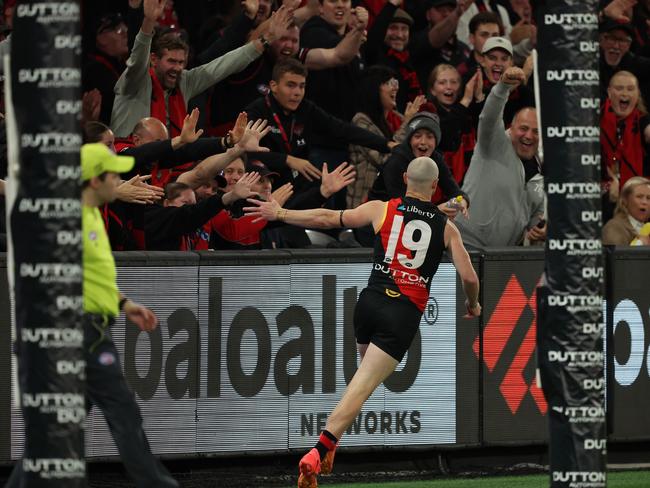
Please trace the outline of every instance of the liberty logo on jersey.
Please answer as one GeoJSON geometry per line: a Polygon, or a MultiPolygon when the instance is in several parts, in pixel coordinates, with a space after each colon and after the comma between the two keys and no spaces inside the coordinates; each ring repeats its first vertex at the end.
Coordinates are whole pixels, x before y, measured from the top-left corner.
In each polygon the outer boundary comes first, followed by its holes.
{"type": "MultiPolygon", "coordinates": [[[[532,312],[533,317],[523,340],[509,366],[500,384],[499,389],[512,414],[516,414],[526,394],[530,392],[541,414],[545,414],[548,408],[541,389],[537,387],[535,380],[527,381],[522,374],[532,358],[536,343],[536,320],[537,316],[536,297],[536,290],[528,297],[514,273],[510,278],[483,331],[483,360],[489,372],[493,373],[498,362],[502,359],[504,350],[526,308],[532,312]]],[[[473,352],[479,358],[479,337],[473,342],[473,352]]]]}

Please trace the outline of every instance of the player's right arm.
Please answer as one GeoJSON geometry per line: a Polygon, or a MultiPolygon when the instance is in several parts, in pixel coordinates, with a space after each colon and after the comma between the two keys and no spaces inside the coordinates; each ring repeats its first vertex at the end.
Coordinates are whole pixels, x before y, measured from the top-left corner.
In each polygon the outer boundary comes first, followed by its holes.
{"type": "Polygon", "coordinates": [[[246,214],[255,217],[264,219],[268,221],[281,221],[296,226],[330,229],[328,228],[347,227],[355,228],[372,224],[375,229],[380,227],[385,214],[386,202],[376,201],[367,202],[354,209],[339,211],[320,208],[305,210],[291,210],[282,208],[276,201],[265,202],[253,199],[247,200],[256,206],[243,208],[246,214]]]}
{"type": "Polygon", "coordinates": [[[451,256],[452,260],[461,279],[466,297],[467,317],[475,317],[481,315],[481,306],[478,300],[479,294],[479,279],[472,265],[469,255],[464,247],[460,233],[457,228],[452,222],[448,220],[445,229],[445,233],[444,237],[446,249],[451,256]]]}

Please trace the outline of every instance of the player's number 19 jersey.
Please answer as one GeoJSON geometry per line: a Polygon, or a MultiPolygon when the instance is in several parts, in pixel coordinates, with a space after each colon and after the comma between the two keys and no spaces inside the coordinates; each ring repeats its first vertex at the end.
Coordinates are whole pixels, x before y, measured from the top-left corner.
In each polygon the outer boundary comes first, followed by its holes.
{"type": "Polygon", "coordinates": [[[407,197],[402,197],[388,201],[384,220],[375,238],[373,266],[367,287],[381,292],[392,298],[409,300],[423,311],[427,302],[432,279],[439,265],[444,249],[444,233],[447,217],[431,203],[407,197]]]}

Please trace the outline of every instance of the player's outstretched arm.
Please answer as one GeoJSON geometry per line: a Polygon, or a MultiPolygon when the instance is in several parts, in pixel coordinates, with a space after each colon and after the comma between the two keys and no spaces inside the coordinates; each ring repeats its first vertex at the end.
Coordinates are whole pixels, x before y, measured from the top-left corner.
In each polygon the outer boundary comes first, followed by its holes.
{"type": "Polygon", "coordinates": [[[463,284],[463,288],[466,295],[467,318],[475,317],[481,315],[481,306],[478,300],[479,294],[479,279],[472,265],[469,255],[464,247],[460,233],[457,228],[452,222],[448,221],[445,230],[445,244],[463,284]]]}
{"type": "Polygon", "coordinates": [[[281,221],[296,226],[315,228],[360,227],[371,224],[375,225],[383,216],[385,202],[375,201],[368,202],[354,209],[340,211],[321,208],[305,210],[291,210],[282,208],[277,202],[273,200],[266,202],[254,199],[247,199],[253,206],[245,207],[244,212],[248,215],[270,221],[281,221]]]}

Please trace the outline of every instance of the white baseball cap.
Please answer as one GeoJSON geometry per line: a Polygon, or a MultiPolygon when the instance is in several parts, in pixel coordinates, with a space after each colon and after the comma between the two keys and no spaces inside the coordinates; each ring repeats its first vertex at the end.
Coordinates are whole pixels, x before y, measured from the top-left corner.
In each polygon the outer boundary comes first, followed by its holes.
{"type": "Polygon", "coordinates": [[[484,44],[482,51],[482,54],[485,54],[490,51],[494,49],[501,49],[507,52],[512,56],[513,54],[513,48],[511,42],[507,39],[503,37],[490,37],[484,44]]]}

